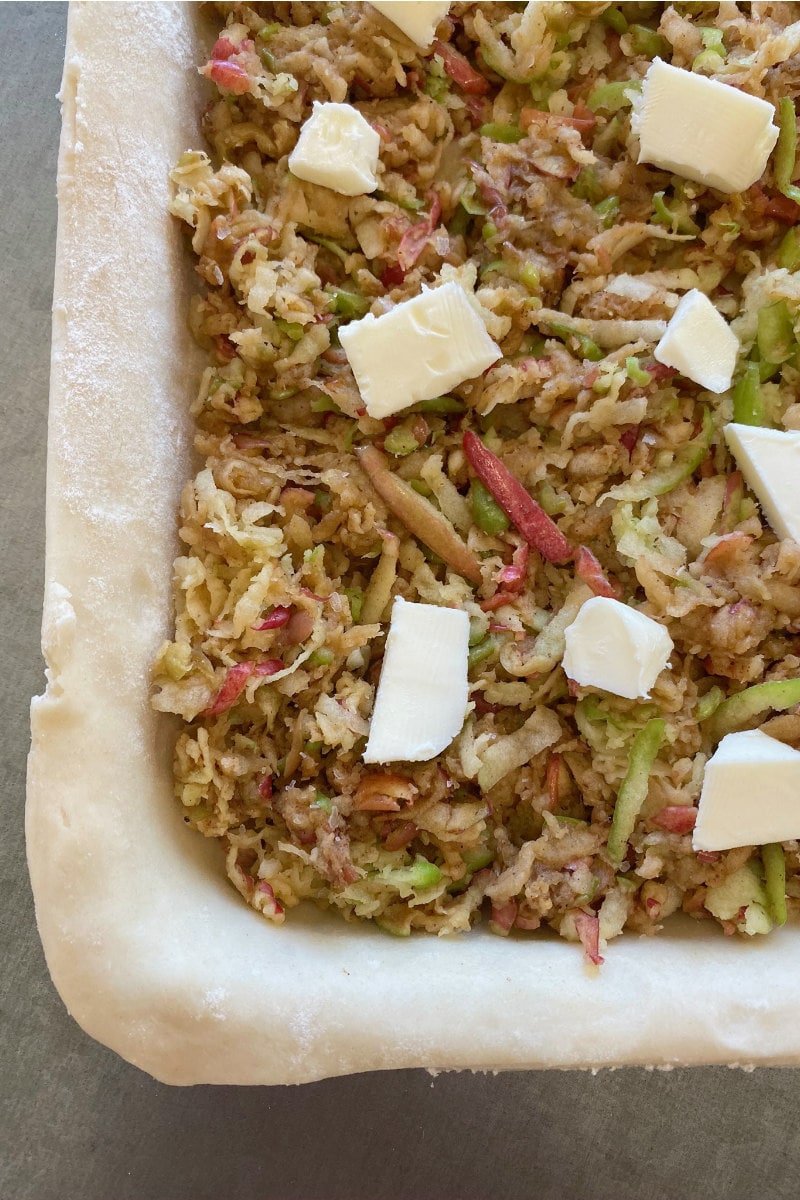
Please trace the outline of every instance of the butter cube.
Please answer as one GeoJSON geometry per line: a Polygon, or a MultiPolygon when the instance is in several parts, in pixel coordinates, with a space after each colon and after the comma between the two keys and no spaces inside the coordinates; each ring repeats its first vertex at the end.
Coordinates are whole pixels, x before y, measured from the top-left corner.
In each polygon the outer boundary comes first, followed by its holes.
{"type": "Polygon", "coordinates": [[[616,695],[631,699],[647,697],[660,672],[667,666],[674,645],[666,629],[652,618],[612,598],[594,597],[584,603],[565,634],[566,647],[563,659],[563,668],[568,677],[583,686],[593,686],[616,695]]]}
{"type": "Polygon", "coordinates": [[[427,761],[443,751],[462,729],[468,701],[468,658],[469,620],[466,612],[434,605],[408,602],[398,596],[394,601],[383,664],[364,759],[364,763],[382,763],[398,761],[427,761]]]}
{"type": "Polygon", "coordinates": [[[312,114],[302,127],[298,141],[288,160],[289,169],[297,178],[323,186],[346,196],[354,196],[373,192],[377,187],[376,171],[381,138],[358,110],[346,103],[324,103],[314,102],[312,114]]]}
{"type": "Polygon", "coordinates": [[[779,538],[790,538],[800,544],[800,494],[797,487],[800,476],[800,432],[769,429],[761,427],[730,423],[724,427],[725,439],[748,485],[756,495],[769,522],[779,538]]]}
{"type": "Polygon", "coordinates": [[[730,734],[724,737],[706,766],[692,842],[694,850],[719,851],[742,846],[766,844],[800,838],[800,753],[758,730],[730,734]]]}
{"type": "Polygon", "coordinates": [[[771,122],[775,111],[772,104],[732,86],[668,64],[656,57],[645,76],[641,94],[635,105],[632,126],[641,141],[638,162],[645,162],[724,192],[743,192],[760,178],[778,138],[778,128],[771,122]]]}
{"type": "Polygon", "coordinates": [[[738,338],[705,294],[694,288],[682,297],[654,351],[656,360],[679,371],[683,375],[710,391],[718,394],[730,388],[739,350],[738,338]]]}
{"type": "Polygon", "coordinates": [[[381,419],[419,402],[443,395],[453,387],[480,374],[501,356],[501,351],[490,337],[481,318],[458,283],[450,281],[432,290],[426,288],[419,294],[378,317],[369,314],[340,328],[339,336],[370,417],[381,419]]]}
{"type": "Polygon", "coordinates": [[[384,16],[421,49],[427,49],[433,41],[438,24],[446,16],[450,6],[450,0],[374,0],[372,7],[384,16]]]}

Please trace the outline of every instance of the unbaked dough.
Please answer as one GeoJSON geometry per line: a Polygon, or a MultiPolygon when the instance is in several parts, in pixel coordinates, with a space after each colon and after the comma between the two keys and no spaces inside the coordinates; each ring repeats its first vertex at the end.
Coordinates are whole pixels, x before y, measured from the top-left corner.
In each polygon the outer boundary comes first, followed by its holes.
{"type": "Polygon", "coordinates": [[[192,7],[182,4],[82,4],[71,6],[64,81],[48,464],[46,586],[42,642],[48,665],[47,691],[33,702],[27,821],[28,853],[39,927],[52,978],[70,1012],[88,1033],[165,1083],[277,1084],[392,1067],[464,1068],[585,1067],[626,1064],[799,1063],[796,999],[800,989],[800,929],[788,927],[748,943],[675,919],[656,940],[625,935],[614,943],[599,974],[587,968],[573,946],[559,940],[515,941],[476,931],[459,938],[393,940],[376,930],[298,909],[283,927],[272,926],[247,907],[225,880],[219,850],[183,827],[172,797],[171,750],[174,728],[148,704],[149,665],[171,622],[170,578],[179,490],[191,471],[188,411],[199,364],[185,325],[191,273],[178,224],[167,216],[168,171],[182,150],[198,144],[200,25],[192,7]],[[124,72],[112,47],[125,46],[124,72]]]}

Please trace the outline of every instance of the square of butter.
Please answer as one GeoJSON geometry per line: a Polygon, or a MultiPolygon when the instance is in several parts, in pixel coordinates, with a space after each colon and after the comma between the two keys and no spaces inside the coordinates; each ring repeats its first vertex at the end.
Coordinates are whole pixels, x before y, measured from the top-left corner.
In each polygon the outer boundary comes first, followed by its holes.
{"type": "Polygon", "coordinates": [[[320,185],[347,196],[354,196],[373,192],[378,187],[376,174],[380,141],[379,135],[356,108],[346,103],[324,103],[314,102],[312,114],[302,127],[298,141],[288,160],[289,169],[297,178],[320,185]]]}

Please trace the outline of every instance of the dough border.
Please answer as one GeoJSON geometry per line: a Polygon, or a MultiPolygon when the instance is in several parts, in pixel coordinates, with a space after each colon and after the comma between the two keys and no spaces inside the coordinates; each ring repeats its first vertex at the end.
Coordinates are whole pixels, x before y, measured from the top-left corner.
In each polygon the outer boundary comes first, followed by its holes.
{"type": "Polygon", "coordinates": [[[219,849],[183,827],[172,797],[171,748],[175,727],[148,707],[149,664],[171,624],[170,581],[179,491],[192,469],[187,411],[200,363],[185,326],[193,277],[177,223],[167,216],[167,172],[182,150],[201,145],[196,125],[202,87],[194,69],[203,35],[192,5],[71,5],[64,79],[48,460],[46,583],[42,642],[49,669],[46,693],[33,701],[27,816],[28,855],[40,932],[52,978],[71,1014],[90,1035],[165,1083],[296,1083],[359,1071],[404,1067],[492,1069],[700,1064],[798,1064],[800,1055],[796,1000],[800,987],[800,928],[787,928],[748,942],[678,919],[655,939],[626,935],[614,942],[599,973],[585,966],[578,948],[555,939],[507,940],[479,930],[460,938],[394,940],[375,930],[297,909],[279,929],[244,905],[225,879],[219,849]],[[115,66],[114,45],[125,45],[125,72],[115,66]]]}

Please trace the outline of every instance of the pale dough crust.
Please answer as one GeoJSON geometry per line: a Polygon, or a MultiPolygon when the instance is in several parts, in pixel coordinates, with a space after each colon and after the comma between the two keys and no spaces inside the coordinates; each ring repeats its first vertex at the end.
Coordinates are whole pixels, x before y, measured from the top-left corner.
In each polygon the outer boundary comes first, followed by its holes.
{"type": "Polygon", "coordinates": [[[55,294],[47,501],[47,547],[43,645],[49,668],[46,694],[33,702],[27,826],[29,860],[41,936],[54,982],[72,1015],[90,1034],[162,1081],[276,1084],[390,1067],[462,1068],[580,1067],[624,1064],[797,1063],[800,1059],[800,929],[790,928],[748,942],[679,921],[657,938],[624,937],[612,944],[600,975],[589,973],[576,947],[557,940],[507,940],[479,931],[460,938],[394,940],[375,930],[296,910],[276,929],[244,905],[226,881],[218,848],[183,827],[171,796],[171,725],[148,707],[149,664],[171,621],[170,580],[179,490],[191,471],[187,412],[199,365],[185,325],[192,278],[178,225],[167,216],[167,171],[183,149],[197,146],[199,29],[189,5],[85,4],[71,8],[63,93],[64,123],[59,176],[60,213],[55,294]]]}

